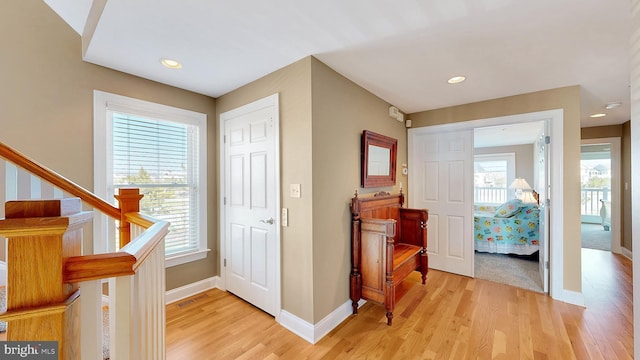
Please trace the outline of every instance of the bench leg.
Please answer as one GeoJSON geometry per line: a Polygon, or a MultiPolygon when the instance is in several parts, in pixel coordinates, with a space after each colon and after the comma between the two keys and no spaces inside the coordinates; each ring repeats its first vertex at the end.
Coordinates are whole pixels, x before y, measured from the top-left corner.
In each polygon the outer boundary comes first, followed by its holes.
{"type": "Polygon", "coordinates": [[[360,299],[362,294],[361,275],[360,273],[352,273],[350,276],[350,298],[352,302],[352,313],[357,315],[358,309],[358,303],[360,299]]]}
{"type": "Polygon", "coordinates": [[[426,284],[426,280],[428,271],[428,255],[426,249],[423,248],[421,252],[420,261],[421,262],[420,266],[422,285],[426,284]]]}
{"type": "Polygon", "coordinates": [[[390,326],[392,325],[393,313],[395,306],[395,287],[392,280],[386,282],[385,297],[385,304],[387,321],[387,325],[390,326]]]}

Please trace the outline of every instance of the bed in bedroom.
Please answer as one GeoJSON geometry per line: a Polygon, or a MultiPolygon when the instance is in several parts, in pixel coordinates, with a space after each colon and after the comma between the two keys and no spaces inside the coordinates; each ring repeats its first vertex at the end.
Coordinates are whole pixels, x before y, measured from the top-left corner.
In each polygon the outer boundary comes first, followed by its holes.
{"type": "Polygon", "coordinates": [[[514,199],[498,206],[486,205],[474,205],[474,234],[475,250],[479,252],[525,255],[531,255],[539,250],[539,212],[537,204],[522,203],[520,200],[514,199]]]}

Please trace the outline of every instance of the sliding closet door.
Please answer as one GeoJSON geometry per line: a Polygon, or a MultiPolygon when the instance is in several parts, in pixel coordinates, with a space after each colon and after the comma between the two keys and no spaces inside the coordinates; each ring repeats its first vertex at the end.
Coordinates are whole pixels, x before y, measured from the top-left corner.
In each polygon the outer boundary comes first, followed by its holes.
{"type": "Polygon", "coordinates": [[[473,130],[460,130],[453,132],[430,132],[426,129],[410,129],[409,142],[410,175],[409,173],[410,207],[429,209],[428,232],[429,267],[466,276],[474,277],[473,248],[473,180],[473,130]]]}

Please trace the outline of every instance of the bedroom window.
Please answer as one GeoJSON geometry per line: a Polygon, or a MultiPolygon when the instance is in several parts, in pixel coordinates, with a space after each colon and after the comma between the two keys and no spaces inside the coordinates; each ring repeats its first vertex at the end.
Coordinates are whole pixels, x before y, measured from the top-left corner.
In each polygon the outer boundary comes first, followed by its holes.
{"type": "Polygon", "coordinates": [[[474,203],[485,204],[501,204],[513,197],[510,193],[508,187],[515,178],[515,153],[505,153],[503,154],[483,154],[474,156],[474,203]]]}
{"type": "MultiPolygon", "coordinates": [[[[138,187],[144,196],[140,203],[142,213],[170,222],[170,231],[165,240],[166,267],[172,266],[206,257],[206,161],[206,115],[166,106],[96,91],[95,96],[94,136],[95,140],[95,192],[105,199],[112,199],[119,188],[138,187]]],[[[103,228],[103,235],[95,238],[103,239],[107,236],[110,245],[104,251],[115,251],[117,232],[113,223],[103,228]]]]}

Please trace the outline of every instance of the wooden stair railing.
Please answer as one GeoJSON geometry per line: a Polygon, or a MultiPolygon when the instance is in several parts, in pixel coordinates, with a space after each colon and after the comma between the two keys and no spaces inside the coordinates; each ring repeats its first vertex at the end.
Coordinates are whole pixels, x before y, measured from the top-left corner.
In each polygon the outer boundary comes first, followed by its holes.
{"type": "Polygon", "coordinates": [[[123,194],[119,194],[117,198],[120,202],[120,208],[115,207],[86,189],[78,185],[52,170],[38,163],[12,148],[1,142],[0,143],[0,157],[18,166],[48,182],[68,193],[79,198],[84,202],[99,211],[119,221],[120,221],[119,238],[121,247],[127,244],[130,240],[130,226],[125,214],[139,211],[139,201],[141,197],[136,189],[122,189],[127,191],[123,194]]]}
{"type": "MultiPolygon", "coordinates": [[[[130,280],[121,281],[116,300],[127,296],[135,301],[144,296],[134,289],[150,279],[155,285],[151,309],[158,319],[151,319],[150,323],[157,328],[150,332],[161,335],[162,346],[152,349],[153,358],[164,359],[164,239],[168,231],[168,223],[139,214],[139,202],[142,197],[138,189],[121,189],[116,197],[120,204],[118,209],[85,189],[30,159],[0,142],[0,157],[26,170],[79,199],[38,200],[6,202],[5,220],[0,220],[0,235],[8,239],[7,313],[0,314],[0,320],[8,322],[7,340],[38,341],[59,341],[61,359],[76,359],[85,358],[85,349],[80,347],[80,309],[76,304],[86,285],[90,298],[99,299],[102,292],[100,279],[113,278],[130,280]],[[121,247],[118,252],[93,255],[82,255],[82,226],[92,220],[93,212],[82,211],[82,201],[119,222],[121,247]],[[136,227],[138,236],[131,242],[131,225],[136,227]],[[152,280],[148,273],[163,273],[152,280]],[[138,271],[147,274],[138,280],[138,271]]],[[[140,346],[131,342],[139,340],[139,336],[132,332],[130,336],[119,336],[127,346],[119,346],[113,358],[140,358],[140,346]]],[[[118,308],[119,317],[133,323],[126,314],[135,314],[135,310],[118,308]]],[[[141,324],[132,324],[133,328],[139,329],[141,324]]],[[[145,305],[136,303],[139,311],[145,305]]],[[[90,358],[95,358],[95,354],[90,352],[90,358]]]]}

